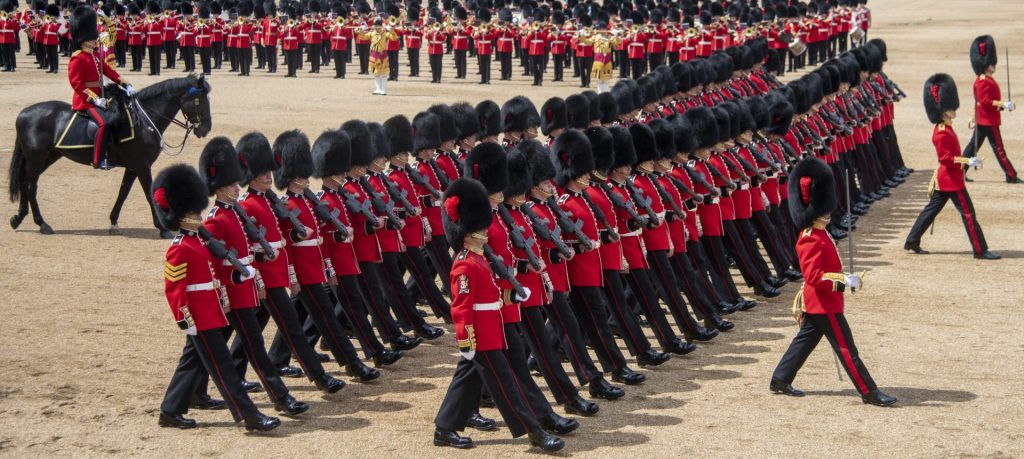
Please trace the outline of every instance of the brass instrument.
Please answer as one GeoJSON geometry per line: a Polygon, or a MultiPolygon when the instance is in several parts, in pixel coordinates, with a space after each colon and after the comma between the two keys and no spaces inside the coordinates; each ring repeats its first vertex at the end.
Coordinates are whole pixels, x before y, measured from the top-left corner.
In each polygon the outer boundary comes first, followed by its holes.
{"type": "Polygon", "coordinates": [[[393,27],[397,26],[398,22],[398,18],[394,16],[390,16],[388,19],[388,23],[387,23],[389,27],[393,27]]]}
{"type": "Polygon", "coordinates": [[[442,24],[439,22],[434,22],[432,25],[433,30],[436,32],[441,30],[442,24]]]}
{"type": "Polygon", "coordinates": [[[8,13],[5,11],[0,11],[0,20],[7,20],[8,17],[8,13]]]}
{"type": "Polygon", "coordinates": [[[291,18],[289,18],[287,22],[287,26],[290,27],[294,27],[295,25],[295,20],[291,18]]]}
{"type": "Polygon", "coordinates": [[[691,27],[686,30],[686,37],[689,38],[693,38],[697,37],[698,33],[697,29],[693,27],[691,27]]]}
{"type": "Polygon", "coordinates": [[[343,26],[345,22],[345,19],[342,17],[338,17],[335,22],[336,26],[343,26]]]}

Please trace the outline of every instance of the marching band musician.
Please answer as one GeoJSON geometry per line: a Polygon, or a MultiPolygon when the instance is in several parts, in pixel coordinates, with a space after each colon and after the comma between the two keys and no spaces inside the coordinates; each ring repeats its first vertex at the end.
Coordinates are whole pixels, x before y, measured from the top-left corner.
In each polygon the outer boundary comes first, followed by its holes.
{"type": "Polygon", "coordinates": [[[472,37],[474,41],[478,57],[479,73],[481,77],[479,84],[490,84],[490,79],[491,59],[494,49],[494,42],[499,33],[490,26],[491,16],[489,10],[481,9],[476,14],[477,19],[481,22],[480,26],[474,30],[472,37]]]}
{"type": "Polygon", "coordinates": [[[193,72],[195,69],[195,51],[196,43],[195,26],[193,22],[193,9],[191,3],[183,2],[180,7],[181,20],[177,21],[176,28],[178,44],[182,59],[184,62],[184,73],[193,72]]]}
{"type": "Polygon", "coordinates": [[[405,46],[408,57],[410,72],[408,77],[419,77],[420,62],[419,55],[423,45],[424,36],[423,27],[423,23],[420,19],[420,8],[414,4],[410,4],[407,9],[407,25],[404,36],[405,42],[405,46]]]}
{"type": "Polygon", "coordinates": [[[431,12],[429,21],[430,25],[429,29],[425,34],[424,38],[427,42],[427,49],[432,78],[431,83],[441,83],[442,71],[442,58],[445,52],[445,44],[448,38],[448,31],[446,27],[443,27],[440,21],[440,11],[435,9],[431,12]]]}
{"type": "Polygon", "coordinates": [[[176,67],[178,44],[176,35],[178,31],[178,20],[175,11],[173,0],[164,0],[162,4],[163,15],[159,22],[161,26],[163,48],[165,56],[165,69],[173,69],[176,67]]]}

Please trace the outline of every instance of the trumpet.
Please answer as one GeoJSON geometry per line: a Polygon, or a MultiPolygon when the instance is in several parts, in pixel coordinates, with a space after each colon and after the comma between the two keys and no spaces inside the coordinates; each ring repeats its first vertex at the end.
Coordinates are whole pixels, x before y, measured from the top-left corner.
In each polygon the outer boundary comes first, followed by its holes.
{"type": "Polygon", "coordinates": [[[433,30],[436,31],[440,31],[440,30],[442,26],[440,22],[434,22],[432,25],[433,30]]]}
{"type": "Polygon", "coordinates": [[[289,18],[287,22],[287,26],[290,27],[296,26],[295,25],[295,20],[291,18],[289,18]]]}
{"type": "Polygon", "coordinates": [[[686,34],[687,38],[693,38],[697,36],[698,32],[696,28],[692,27],[691,27],[686,30],[686,34]]]}
{"type": "Polygon", "coordinates": [[[5,11],[0,11],[0,20],[7,20],[8,17],[8,13],[5,11]]]}
{"type": "Polygon", "coordinates": [[[387,23],[389,27],[395,27],[398,23],[398,18],[394,16],[390,16],[387,23]]]}
{"type": "Polygon", "coordinates": [[[335,22],[336,26],[343,26],[345,22],[345,19],[342,17],[338,17],[335,22]]]}

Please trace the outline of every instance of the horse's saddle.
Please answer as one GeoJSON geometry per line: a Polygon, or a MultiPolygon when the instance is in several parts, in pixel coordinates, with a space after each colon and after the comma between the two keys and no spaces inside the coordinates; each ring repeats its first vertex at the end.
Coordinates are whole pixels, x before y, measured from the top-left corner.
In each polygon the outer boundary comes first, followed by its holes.
{"type": "MultiPolygon", "coordinates": [[[[58,126],[59,135],[55,147],[64,149],[93,148],[98,132],[98,124],[87,114],[80,112],[74,112],[67,123],[63,126],[58,126]]],[[[122,117],[123,122],[114,124],[107,122],[107,140],[114,140],[118,143],[123,143],[133,140],[135,136],[136,117],[133,111],[124,107],[123,112],[126,116],[122,117]]]]}

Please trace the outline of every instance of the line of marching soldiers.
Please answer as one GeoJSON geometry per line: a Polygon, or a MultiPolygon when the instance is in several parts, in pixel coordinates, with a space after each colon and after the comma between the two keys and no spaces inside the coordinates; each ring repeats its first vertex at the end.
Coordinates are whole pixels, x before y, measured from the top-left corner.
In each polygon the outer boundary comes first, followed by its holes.
{"type": "MultiPolygon", "coordinates": [[[[150,75],[159,75],[162,69],[175,69],[180,59],[186,72],[200,71],[208,75],[228,61],[231,72],[249,76],[255,56],[257,68],[275,74],[282,54],[289,78],[308,62],[312,74],[334,61],[335,78],[345,78],[347,65],[357,56],[360,74],[371,74],[375,53],[385,62],[382,76],[393,82],[399,78],[399,52],[406,49],[410,78],[419,76],[420,50],[426,47],[433,83],[442,80],[442,56],[452,53],[457,79],[466,79],[468,57],[476,57],[482,85],[490,82],[492,59],[498,63],[500,80],[511,80],[514,60],[540,86],[550,63],[554,81],[564,81],[564,69],[571,69],[583,87],[590,87],[591,77],[608,64],[607,81],[614,66],[620,78],[637,78],[661,65],[703,57],[756,38],[766,38],[772,51],[769,70],[782,74],[788,58],[790,70],[798,70],[808,63],[813,66],[865,41],[871,13],[860,1],[825,3],[767,2],[763,9],[735,3],[727,9],[717,2],[700,7],[692,0],[653,8],[622,2],[606,2],[603,8],[588,4],[554,2],[541,5],[529,0],[507,7],[504,0],[432,3],[425,10],[420,1],[409,1],[402,9],[397,3],[383,2],[374,7],[364,0],[352,3],[337,1],[275,2],[184,2],[148,0],[105,4],[99,7],[104,56],[113,64],[126,68],[131,57],[131,71],[143,72],[143,61],[148,59],[150,75]]],[[[16,0],[4,0],[0,6],[0,68],[13,72],[21,42],[18,30],[24,29],[28,38],[28,53],[36,56],[38,66],[56,74],[59,54],[69,56],[66,16],[57,5],[39,1],[18,12],[16,0]]]]}
{"type": "Polygon", "coordinates": [[[796,229],[787,209],[787,172],[801,157],[821,158],[836,177],[853,177],[835,190],[842,207],[827,228],[837,238],[907,174],[892,129],[892,104],[901,94],[883,72],[886,44],[877,38],[785,86],[763,68],[767,46],[744,46],[737,52],[660,67],[638,80],[622,80],[606,93],[587,92],[547,100],[539,110],[523,95],[497,103],[435,105],[411,118],[396,115],[382,124],[352,120],[311,140],[299,130],[283,132],[273,142],[255,131],[234,142],[219,136],[204,147],[198,169],[178,164],[159,173],[151,193],[163,223],[181,232],[166,253],[165,276],[167,300],[188,341],[161,408],[160,425],[187,428],[197,424],[184,416],[189,408],[226,408],[249,429],[269,430],[280,421],[260,414],[247,394],[262,385],[279,413],[299,415],[309,407],[293,398],[281,378],[305,376],[329,394],[345,386],[323,368],[331,358],[357,381],[376,380],[381,372],[362,363],[364,358],[379,367],[393,364],[424,339],[438,339],[446,331],[427,324],[416,302],[453,327],[461,358],[435,421],[434,444],[470,448],[472,441],[458,433],[467,427],[493,431],[497,422],[480,414],[480,406],[496,406],[513,436],[528,435],[531,443],[547,451],[559,450],[579,422],[552,410],[557,403],[569,415],[592,416],[600,407],[579,392],[586,385],[590,399],[615,400],[651,375],[630,369],[627,352],[640,367],[656,367],[735,327],[722,317],[757,305],[742,295],[730,271],[734,264],[744,284],[760,297],[776,297],[782,285],[802,278],[795,252],[796,229]],[[261,330],[273,318],[279,329],[268,351],[261,330]],[[225,400],[213,400],[206,393],[207,378],[212,378],[225,400]],[[551,394],[543,394],[531,375],[531,368],[542,375],[551,394]],[[321,357],[312,347],[318,339],[332,354],[321,357]],[[248,365],[261,383],[243,380],[248,365]],[[311,178],[321,180],[321,190],[311,190],[311,178]],[[215,206],[200,219],[211,195],[215,206]],[[853,219],[845,219],[848,192],[853,219]],[[226,335],[237,335],[229,349],[226,335]],[[363,359],[349,337],[360,344],[363,359]],[[302,369],[288,366],[293,357],[302,369]]]}

